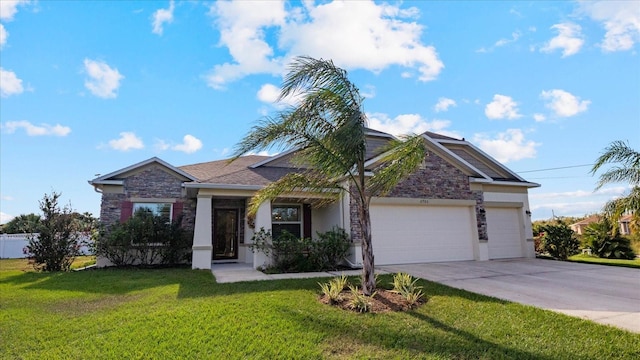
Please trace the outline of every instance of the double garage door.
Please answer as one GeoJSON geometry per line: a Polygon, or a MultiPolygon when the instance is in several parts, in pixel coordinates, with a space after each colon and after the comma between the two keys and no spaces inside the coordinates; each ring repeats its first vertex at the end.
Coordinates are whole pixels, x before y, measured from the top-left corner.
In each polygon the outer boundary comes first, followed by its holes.
{"type": "MultiPolygon", "coordinates": [[[[375,204],[371,206],[372,239],[375,261],[378,265],[474,260],[474,244],[477,240],[476,220],[471,207],[465,206],[420,206],[386,205],[375,204]]],[[[523,256],[518,208],[487,208],[487,222],[489,259],[511,258],[523,256]]]]}
{"type": "Polygon", "coordinates": [[[413,206],[391,205],[372,205],[370,209],[372,230],[372,242],[376,264],[382,265],[389,264],[401,264],[427,262],[474,260],[473,244],[475,219],[472,220],[472,212],[470,207],[464,206],[413,206]]]}

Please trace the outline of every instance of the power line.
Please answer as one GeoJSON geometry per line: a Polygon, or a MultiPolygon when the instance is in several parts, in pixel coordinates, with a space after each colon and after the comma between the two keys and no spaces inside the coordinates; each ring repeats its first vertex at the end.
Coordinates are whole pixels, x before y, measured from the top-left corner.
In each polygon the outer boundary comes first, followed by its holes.
{"type": "Polygon", "coordinates": [[[575,165],[560,167],[550,168],[533,170],[523,171],[516,171],[516,173],[525,173],[538,172],[556,170],[573,168],[584,167],[590,166],[589,167],[593,166],[593,164],[584,164],[582,165],[575,165]]]}

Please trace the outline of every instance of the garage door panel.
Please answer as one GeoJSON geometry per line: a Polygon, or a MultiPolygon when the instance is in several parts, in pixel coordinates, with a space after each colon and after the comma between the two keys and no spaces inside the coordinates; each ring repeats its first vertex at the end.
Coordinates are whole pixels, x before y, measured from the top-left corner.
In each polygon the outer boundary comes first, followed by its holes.
{"type": "Polygon", "coordinates": [[[469,260],[473,259],[471,215],[468,207],[457,207],[399,206],[377,205],[371,207],[372,240],[376,264],[388,264],[411,263],[443,261],[469,260]]]}
{"type": "Polygon", "coordinates": [[[516,208],[487,208],[486,211],[487,222],[489,257],[491,259],[523,257],[521,227],[519,216],[520,209],[516,208]]]}

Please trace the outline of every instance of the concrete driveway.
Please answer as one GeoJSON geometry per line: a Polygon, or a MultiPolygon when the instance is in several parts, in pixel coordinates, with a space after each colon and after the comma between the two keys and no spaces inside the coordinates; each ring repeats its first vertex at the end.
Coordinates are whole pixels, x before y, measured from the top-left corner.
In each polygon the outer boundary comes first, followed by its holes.
{"type": "Polygon", "coordinates": [[[471,261],[380,266],[380,270],[391,272],[405,272],[414,276],[473,292],[554,311],[622,328],[640,334],[640,269],[575,263],[537,259],[507,259],[509,260],[471,261]]]}

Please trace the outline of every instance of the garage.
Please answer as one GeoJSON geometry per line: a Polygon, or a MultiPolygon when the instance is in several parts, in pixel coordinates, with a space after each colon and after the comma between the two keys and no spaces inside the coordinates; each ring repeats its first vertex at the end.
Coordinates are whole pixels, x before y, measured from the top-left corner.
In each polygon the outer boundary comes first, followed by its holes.
{"type": "Polygon", "coordinates": [[[520,219],[520,208],[498,207],[487,207],[486,210],[489,259],[498,259],[523,257],[522,232],[522,227],[520,219]]]}
{"type": "Polygon", "coordinates": [[[473,244],[475,221],[472,217],[471,207],[465,206],[423,206],[383,205],[377,204],[370,207],[372,234],[372,242],[375,259],[375,263],[380,265],[446,261],[473,260],[474,256],[473,244]]]}

